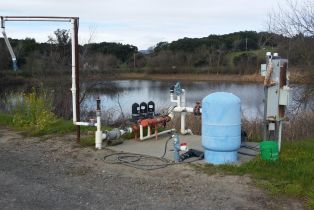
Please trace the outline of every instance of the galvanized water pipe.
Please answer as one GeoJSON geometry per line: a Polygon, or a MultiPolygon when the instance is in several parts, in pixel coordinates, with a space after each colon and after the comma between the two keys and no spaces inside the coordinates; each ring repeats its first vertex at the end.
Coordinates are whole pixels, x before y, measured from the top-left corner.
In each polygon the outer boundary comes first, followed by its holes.
{"type": "Polygon", "coordinates": [[[5,30],[5,24],[4,19],[5,18],[1,17],[1,28],[4,39],[8,49],[11,56],[13,66],[13,70],[16,71],[18,68],[17,64],[17,60],[11,45],[7,37],[5,30]]]}

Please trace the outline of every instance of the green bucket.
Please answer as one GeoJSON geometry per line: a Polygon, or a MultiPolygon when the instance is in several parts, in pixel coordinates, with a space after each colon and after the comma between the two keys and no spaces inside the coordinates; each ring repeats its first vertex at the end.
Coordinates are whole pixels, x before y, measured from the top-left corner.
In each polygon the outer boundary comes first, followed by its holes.
{"type": "Polygon", "coordinates": [[[264,141],[260,143],[260,151],[262,160],[278,160],[279,155],[278,150],[278,145],[277,141],[264,141]]]}

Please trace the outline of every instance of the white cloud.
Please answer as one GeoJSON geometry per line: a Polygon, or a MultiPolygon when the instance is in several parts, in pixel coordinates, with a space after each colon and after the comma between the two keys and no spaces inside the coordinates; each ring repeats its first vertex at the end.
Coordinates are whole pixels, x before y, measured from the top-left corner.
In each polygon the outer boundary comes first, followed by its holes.
{"type": "MultiPolygon", "coordinates": [[[[139,49],[145,49],[155,44],[160,41],[170,41],[185,37],[202,37],[211,34],[220,34],[233,32],[243,30],[265,30],[264,26],[267,14],[271,9],[276,6],[276,1],[273,6],[270,1],[250,0],[214,0],[145,0],[78,0],[1,0],[0,7],[1,15],[36,15],[69,16],[80,16],[80,39],[82,43],[88,38],[90,26],[95,27],[96,31],[95,41],[115,41],[133,44],[139,47],[139,49]]],[[[7,26],[8,35],[15,38],[33,37],[40,41],[46,41],[48,36],[54,32],[58,27],[58,25],[49,23],[45,24],[40,23],[28,25],[24,23],[14,24],[8,23],[7,26]]],[[[277,0],[282,3],[285,0],[277,0]]]]}

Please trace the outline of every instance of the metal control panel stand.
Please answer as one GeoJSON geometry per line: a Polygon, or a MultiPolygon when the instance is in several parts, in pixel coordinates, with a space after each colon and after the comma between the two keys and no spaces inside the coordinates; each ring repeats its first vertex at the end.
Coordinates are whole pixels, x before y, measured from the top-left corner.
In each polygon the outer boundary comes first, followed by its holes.
{"type": "Polygon", "coordinates": [[[271,54],[269,51],[266,55],[266,64],[261,64],[261,75],[264,76],[264,91],[265,95],[264,102],[264,140],[278,140],[278,146],[279,152],[281,147],[282,129],[282,124],[286,117],[286,109],[289,104],[290,98],[289,77],[288,64],[288,60],[281,58],[277,53],[271,54]]]}

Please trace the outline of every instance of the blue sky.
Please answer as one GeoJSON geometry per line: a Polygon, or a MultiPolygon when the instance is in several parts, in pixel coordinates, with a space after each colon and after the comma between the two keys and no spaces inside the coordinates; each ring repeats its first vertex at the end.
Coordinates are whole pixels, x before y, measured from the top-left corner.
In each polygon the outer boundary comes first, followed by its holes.
{"type": "MultiPolygon", "coordinates": [[[[141,0],[0,0],[0,15],[32,15],[36,16],[40,15],[51,16],[80,16],[80,29],[79,39],[81,44],[86,43],[89,38],[91,33],[93,32],[92,42],[101,42],[101,41],[126,43],[136,45],[140,49],[146,49],[161,41],[171,41],[186,37],[203,37],[212,34],[220,34],[229,33],[242,30],[250,30],[263,31],[267,29],[267,23],[268,14],[279,4],[283,4],[285,0],[270,1],[254,0],[141,0]]],[[[8,22],[6,28],[8,36],[14,38],[22,38],[31,37],[36,39],[37,41],[44,42],[48,40],[48,36],[53,34],[53,31],[59,28],[69,29],[71,24],[59,23],[32,23],[20,22],[18,23],[8,22]]]]}

